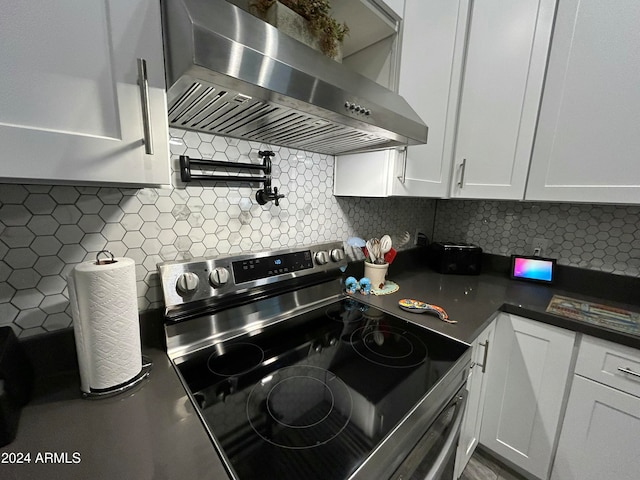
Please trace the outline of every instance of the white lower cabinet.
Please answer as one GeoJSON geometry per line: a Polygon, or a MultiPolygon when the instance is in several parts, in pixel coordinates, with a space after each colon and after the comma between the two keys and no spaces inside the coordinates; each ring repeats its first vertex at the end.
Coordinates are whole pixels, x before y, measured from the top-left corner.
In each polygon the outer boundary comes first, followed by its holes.
{"type": "Polygon", "coordinates": [[[472,344],[473,356],[466,387],[468,391],[466,410],[463,420],[458,448],[456,456],[455,473],[455,479],[459,478],[465,468],[475,449],[479,440],[486,388],[486,381],[489,364],[489,352],[494,342],[495,320],[484,330],[472,344]]]}
{"type": "Polygon", "coordinates": [[[548,478],[566,390],[570,374],[576,334],[571,331],[501,312],[497,320],[494,340],[488,360],[490,364],[485,396],[480,439],[480,444],[532,476],[541,479],[548,478]]]}
{"type": "Polygon", "coordinates": [[[640,470],[640,398],[640,351],[584,336],[579,353],[576,369],[551,476],[552,480],[634,480],[638,478],[640,470]]]}

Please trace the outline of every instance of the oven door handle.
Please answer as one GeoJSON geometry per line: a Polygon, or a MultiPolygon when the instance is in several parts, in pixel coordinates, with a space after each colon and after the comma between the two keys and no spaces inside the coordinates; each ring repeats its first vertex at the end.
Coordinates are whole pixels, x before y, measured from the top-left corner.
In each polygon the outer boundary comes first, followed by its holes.
{"type": "Polygon", "coordinates": [[[455,455],[457,449],[460,430],[465,410],[467,399],[466,391],[462,394],[458,394],[456,405],[456,410],[452,422],[452,426],[448,434],[442,449],[438,455],[432,467],[424,478],[426,480],[439,480],[444,473],[451,455],[455,455]]]}
{"type": "Polygon", "coordinates": [[[452,456],[456,453],[459,436],[467,399],[467,393],[465,389],[462,389],[447,406],[447,409],[454,405],[455,410],[453,416],[449,422],[450,427],[446,439],[441,443],[442,447],[435,459],[429,454],[434,445],[436,432],[432,431],[427,431],[420,440],[405,460],[402,466],[391,477],[392,480],[406,480],[410,478],[418,478],[426,480],[440,480],[446,469],[452,456]],[[415,474],[419,471],[427,473],[422,473],[419,477],[415,474]],[[431,462],[431,465],[422,465],[426,462],[431,462]]]}

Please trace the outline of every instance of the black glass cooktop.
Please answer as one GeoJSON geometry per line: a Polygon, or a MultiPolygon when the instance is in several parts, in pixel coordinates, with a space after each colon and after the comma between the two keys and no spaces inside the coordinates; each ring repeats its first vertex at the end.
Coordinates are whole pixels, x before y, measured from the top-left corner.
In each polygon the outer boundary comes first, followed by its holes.
{"type": "Polygon", "coordinates": [[[468,347],[462,344],[348,298],[323,308],[291,318],[265,329],[175,360],[176,364],[193,396],[215,442],[239,479],[347,479],[367,458],[376,446],[449,369],[468,347]]]}

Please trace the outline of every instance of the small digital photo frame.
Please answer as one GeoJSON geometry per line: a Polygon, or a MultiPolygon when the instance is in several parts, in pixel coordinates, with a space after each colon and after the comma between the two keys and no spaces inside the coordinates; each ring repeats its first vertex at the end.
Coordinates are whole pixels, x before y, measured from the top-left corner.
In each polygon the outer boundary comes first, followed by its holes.
{"type": "Polygon", "coordinates": [[[520,280],[539,283],[552,284],[555,278],[556,263],[556,259],[546,258],[535,256],[531,256],[511,255],[511,261],[510,278],[520,280]]]}

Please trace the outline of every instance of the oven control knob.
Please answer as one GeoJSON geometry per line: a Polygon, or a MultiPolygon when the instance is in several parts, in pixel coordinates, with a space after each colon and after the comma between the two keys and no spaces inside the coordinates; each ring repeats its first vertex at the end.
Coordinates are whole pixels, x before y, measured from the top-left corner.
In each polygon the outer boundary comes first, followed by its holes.
{"type": "Polygon", "coordinates": [[[176,285],[177,290],[181,294],[189,294],[194,292],[198,289],[199,280],[198,276],[194,273],[190,272],[185,272],[178,277],[176,285]]]}
{"type": "Polygon", "coordinates": [[[323,265],[327,264],[329,260],[327,251],[320,251],[315,254],[315,262],[319,265],[323,265]]]}
{"type": "Polygon", "coordinates": [[[229,278],[229,272],[226,268],[222,267],[217,267],[212,270],[209,276],[209,280],[214,287],[220,287],[224,285],[228,282],[229,278]]]}
{"type": "Polygon", "coordinates": [[[339,262],[343,260],[345,256],[343,250],[338,248],[330,250],[330,257],[333,262],[339,262]]]}

